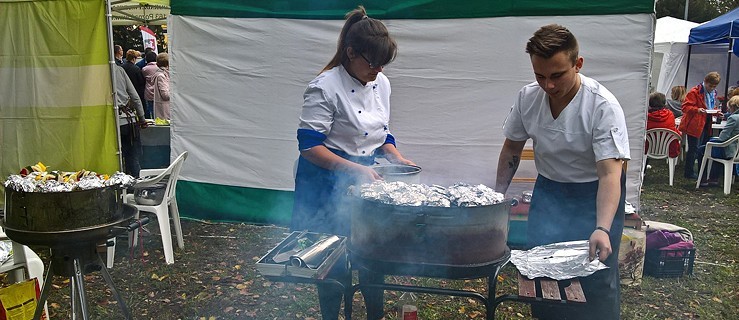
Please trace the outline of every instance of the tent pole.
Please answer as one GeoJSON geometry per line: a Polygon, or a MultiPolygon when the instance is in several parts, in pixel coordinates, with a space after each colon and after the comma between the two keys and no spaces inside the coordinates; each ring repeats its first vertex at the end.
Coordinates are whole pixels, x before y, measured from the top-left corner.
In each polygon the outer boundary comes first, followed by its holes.
{"type": "Polygon", "coordinates": [[[106,0],[106,18],[108,41],[108,46],[109,60],[113,107],[113,115],[115,120],[116,134],[117,155],[118,157],[119,171],[124,172],[121,147],[120,130],[120,119],[116,102],[116,84],[115,69],[117,66],[114,60],[114,50],[112,26],[112,15],[111,0],[106,0]]]}
{"type": "Polygon", "coordinates": [[[731,67],[731,63],[732,57],[733,52],[734,38],[730,38],[729,44],[729,48],[727,54],[727,67],[725,77],[726,77],[724,95],[725,99],[724,105],[728,107],[728,101],[725,100],[729,98],[729,94],[728,90],[729,86],[729,79],[731,67]]]}
{"type": "Polygon", "coordinates": [[[688,45],[688,52],[686,66],[686,70],[684,84],[684,85],[687,91],[688,88],[688,78],[690,63],[691,53],[692,49],[692,45],[688,45]]]}

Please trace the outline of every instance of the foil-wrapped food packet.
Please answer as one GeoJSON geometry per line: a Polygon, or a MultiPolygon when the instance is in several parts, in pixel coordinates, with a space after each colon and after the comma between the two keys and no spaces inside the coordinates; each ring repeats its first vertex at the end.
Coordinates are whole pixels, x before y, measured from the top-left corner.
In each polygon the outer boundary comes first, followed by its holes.
{"type": "Polygon", "coordinates": [[[531,279],[538,277],[545,277],[557,280],[564,280],[579,277],[589,276],[597,271],[608,268],[608,267],[597,259],[590,261],[589,256],[589,244],[588,240],[573,241],[554,243],[535,247],[525,251],[519,250],[512,250],[510,261],[514,264],[521,274],[531,279]]]}
{"type": "Polygon", "coordinates": [[[134,177],[121,172],[117,172],[111,176],[99,175],[97,173],[84,171],[85,174],[81,174],[83,171],[77,172],[67,172],[55,171],[53,172],[33,172],[29,173],[25,176],[15,174],[8,176],[3,185],[7,188],[20,192],[41,192],[45,193],[64,192],[68,192],[78,190],[87,190],[111,186],[119,185],[125,189],[134,185],[136,181],[134,177]],[[77,174],[82,176],[78,179],[68,177],[77,174]]]}
{"type": "Polygon", "coordinates": [[[359,189],[359,194],[362,198],[392,205],[407,206],[423,206],[446,207],[456,206],[465,207],[469,207],[490,205],[502,202],[505,196],[484,185],[471,185],[463,183],[457,183],[447,188],[437,185],[430,186],[423,184],[409,184],[399,181],[388,182],[384,181],[376,181],[368,184],[363,184],[359,189]]]}

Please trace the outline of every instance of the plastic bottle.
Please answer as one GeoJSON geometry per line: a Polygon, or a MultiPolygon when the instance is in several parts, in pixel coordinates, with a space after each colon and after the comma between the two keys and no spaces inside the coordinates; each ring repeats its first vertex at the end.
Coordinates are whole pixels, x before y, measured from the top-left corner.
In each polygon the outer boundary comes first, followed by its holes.
{"type": "Polygon", "coordinates": [[[415,295],[411,292],[405,292],[398,298],[398,320],[418,320],[418,316],[417,299],[415,295]]]}

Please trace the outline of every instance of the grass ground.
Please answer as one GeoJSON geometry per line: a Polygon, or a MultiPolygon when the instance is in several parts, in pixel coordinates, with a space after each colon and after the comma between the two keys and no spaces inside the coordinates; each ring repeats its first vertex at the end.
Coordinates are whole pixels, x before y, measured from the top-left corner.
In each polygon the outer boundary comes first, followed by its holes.
{"type": "MultiPolygon", "coordinates": [[[[175,251],[175,265],[164,265],[157,224],[149,225],[150,234],[144,235],[143,245],[131,255],[122,237],[116,251],[116,265],[110,270],[114,283],[137,319],[321,319],[314,285],[273,282],[261,276],[255,269],[255,262],[271,248],[287,235],[287,230],[281,227],[228,223],[213,223],[183,220],[186,249],[175,251]]],[[[723,195],[720,187],[695,190],[694,182],[683,179],[681,174],[676,174],[674,186],[669,187],[666,164],[655,160],[645,179],[641,200],[641,216],[647,220],[667,222],[688,228],[694,234],[697,251],[693,277],[661,278],[644,277],[640,286],[622,287],[622,319],[739,319],[739,277],[737,273],[739,240],[739,186],[734,186],[731,195],[723,195]]],[[[421,294],[419,298],[420,318],[425,319],[485,319],[485,308],[478,302],[465,298],[421,294]]],[[[85,276],[91,319],[122,319],[119,308],[98,271],[85,276]]],[[[70,319],[70,288],[68,279],[55,276],[48,301],[51,319],[70,319]]],[[[420,284],[462,289],[472,289],[486,294],[485,279],[457,281],[410,277],[389,277],[388,282],[420,284]]],[[[529,319],[530,314],[525,304],[505,303],[498,308],[496,319],[529,319]]],[[[503,270],[499,279],[497,294],[514,293],[513,267],[509,264],[503,270]]],[[[395,319],[394,304],[398,297],[398,292],[386,292],[387,319],[395,319]]],[[[354,319],[365,319],[361,294],[354,295],[354,319]]],[[[48,263],[48,251],[34,247],[48,263]]]]}

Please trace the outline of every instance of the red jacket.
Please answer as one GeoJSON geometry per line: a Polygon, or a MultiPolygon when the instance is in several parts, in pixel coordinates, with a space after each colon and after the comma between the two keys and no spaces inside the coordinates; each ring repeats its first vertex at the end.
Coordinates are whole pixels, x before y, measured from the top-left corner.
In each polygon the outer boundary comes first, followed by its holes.
{"type": "MultiPolygon", "coordinates": [[[[665,108],[655,111],[649,113],[648,116],[647,125],[646,129],[663,128],[675,131],[676,133],[680,134],[680,132],[675,126],[675,121],[674,114],[669,110],[665,108]]],[[[669,156],[673,158],[678,156],[680,152],[680,140],[671,142],[669,149],[669,156]]],[[[648,146],[645,142],[645,154],[648,146]]]]}
{"type": "Polygon", "coordinates": [[[705,91],[702,84],[700,84],[690,89],[683,102],[682,107],[683,114],[679,129],[681,131],[692,137],[700,137],[705,127],[707,114],[697,111],[702,108],[706,110],[705,95],[705,91]]]}

